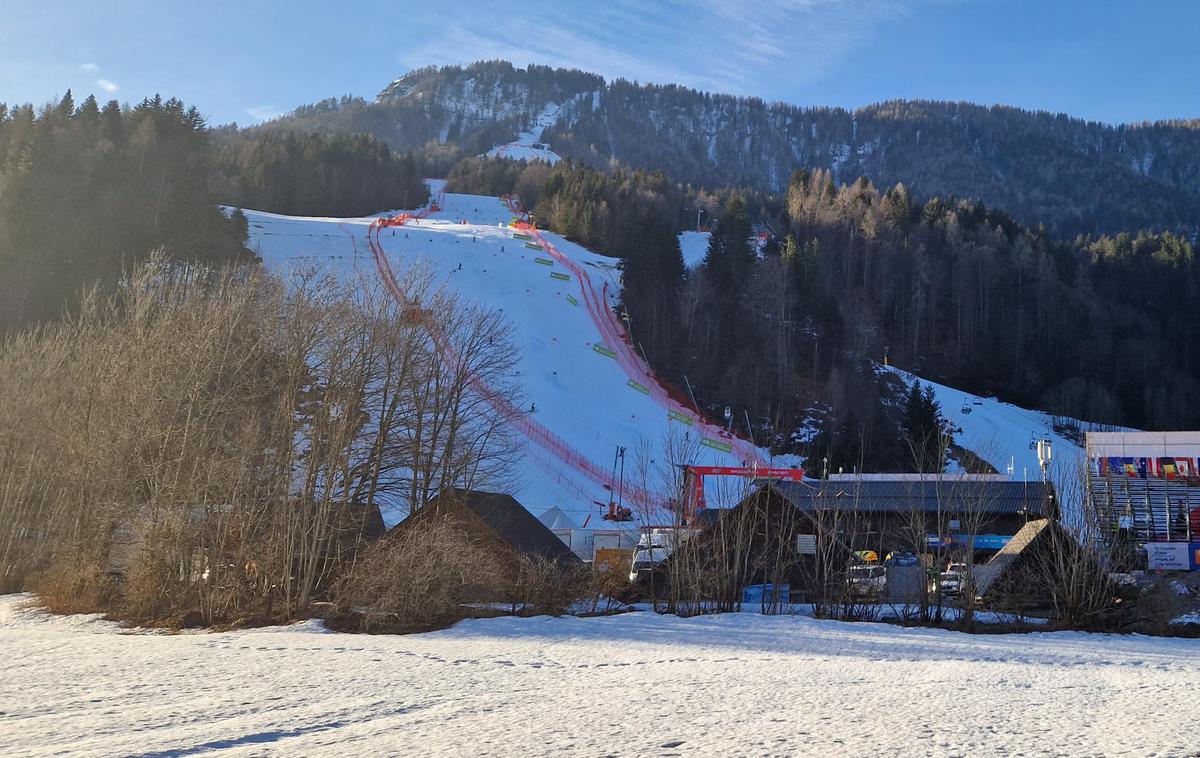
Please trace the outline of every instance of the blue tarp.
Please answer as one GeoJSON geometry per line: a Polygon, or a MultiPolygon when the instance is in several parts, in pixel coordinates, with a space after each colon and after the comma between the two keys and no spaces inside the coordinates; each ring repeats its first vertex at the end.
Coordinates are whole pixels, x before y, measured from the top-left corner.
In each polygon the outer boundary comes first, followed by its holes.
{"type": "Polygon", "coordinates": [[[780,602],[788,603],[790,588],[789,584],[758,584],[744,587],[742,600],[743,604],[761,604],[765,601],[769,603],[780,602]]]}

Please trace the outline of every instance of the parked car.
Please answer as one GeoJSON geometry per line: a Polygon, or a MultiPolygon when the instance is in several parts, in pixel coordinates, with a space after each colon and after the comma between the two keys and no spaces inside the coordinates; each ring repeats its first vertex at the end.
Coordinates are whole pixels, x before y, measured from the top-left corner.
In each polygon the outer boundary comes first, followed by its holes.
{"type": "Polygon", "coordinates": [[[847,580],[848,589],[852,595],[862,597],[877,597],[885,593],[887,582],[887,572],[885,566],[876,564],[853,565],[848,569],[847,580]]]}
{"type": "Polygon", "coordinates": [[[907,566],[915,566],[919,565],[919,558],[913,553],[909,551],[894,551],[887,554],[884,562],[886,565],[907,566]]]}
{"type": "Polygon", "coordinates": [[[629,577],[631,582],[635,582],[646,577],[657,566],[669,557],[675,548],[678,541],[686,538],[686,533],[673,534],[671,530],[655,530],[641,533],[637,546],[634,548],[629,577]]]}
{"type": "Polygon", "coordinates": [[[939,589],[944,596],[958,596],[965,588],[968,582],[970,567],[964,563],[950,563],[945,570],[937,576],[936,585],[930,590],[936,593],[939,589]]]}

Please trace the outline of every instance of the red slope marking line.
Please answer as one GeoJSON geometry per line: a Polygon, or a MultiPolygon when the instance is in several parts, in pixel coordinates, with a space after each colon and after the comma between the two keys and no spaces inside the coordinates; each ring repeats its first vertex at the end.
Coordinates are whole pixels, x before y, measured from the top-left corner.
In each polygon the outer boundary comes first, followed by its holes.
{"type": "MultiPolygon", "coordinates": [[[[750,442],[730,435],[724,430],[674,399],[645,362],[633,349],[624,327],[607,304],[607,282],[601,293],[597,293],[586,270],[575,261],[561,252],[537,229],[531,226],[527,229],[550,255],[571,271],[578,279],[585,306],[595,325],[603,337],[606,345],[616,353],[618,363],[627,376],[649,388],[651,397],[663,407],[692,417],[702,434],[727,442],[733,446],[737,456],[749,465],[767,465],[758,448],[750,442]]],[[[524,216],[518,202],[507,195],[501,198],[514,213],[524,216]]]]}
{"type": "MultiPolygon", "coordinates": [[[[555,458],[612,492],[617,485],[609,472],[586,457],[560,437],[478,379],[471,379],[470,386],[499,414],[525,436],[555,458]]],[[[373,221],[368,228],[367,238],[385,287],[397,302],[405,308],[417,308],[397,282],[379,237],[380,229],[390,226],[402,226],[413,218],[423,218],[429,213],[427,209],[415,216],[408,214],[373,221]]],[[[439,353],[453,366],[460,360],[445,334],[427,323],[427,329],[439,353]]],[[[658,499],[639,487],[625,486],[623,494],[627,499],[645,509],[656,508],[658,499]]],[[[551,470],[561,484],[567,485],[561,471],[551,470]]],[[[573,487],[582,497],[588,498],[580,487],[573,487]]]]}

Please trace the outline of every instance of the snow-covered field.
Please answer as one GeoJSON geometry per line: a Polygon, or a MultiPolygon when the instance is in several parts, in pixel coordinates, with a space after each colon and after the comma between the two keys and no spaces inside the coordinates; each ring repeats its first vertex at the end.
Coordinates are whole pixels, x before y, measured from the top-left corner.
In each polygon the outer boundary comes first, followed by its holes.
{"type": "Polygon", "coordinates": [[[88,616],[57,618],[18,609],[21,597],[0,597],[0,682],[0,754],[7,756],[378,755],[722,755],[1196,755],[1200,704],[1195,694],[1200,671],[1196,640],[1053,633],[995,636],[740,614],[685,619],[641,613],[597,619],[506,618],[467,622],[443,632],[405,637],[328,634],[317,623],[230,633],[173,635],[126,633],[88,616]]]}

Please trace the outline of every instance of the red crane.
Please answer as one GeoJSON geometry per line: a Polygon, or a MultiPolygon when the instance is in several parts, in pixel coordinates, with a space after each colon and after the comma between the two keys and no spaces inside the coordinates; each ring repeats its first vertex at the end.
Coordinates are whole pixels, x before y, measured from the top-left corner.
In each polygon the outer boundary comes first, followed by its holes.
{"type": "Polygon", "coordinates": [[[803,481],[804,469],[795,468],[731,467],[725,466],[685,466],[683,517],[686,522],[691,522],[697,512],[705,508],[704,476],[731,476],[760,479],[780,479],[790,481],[803,481]]]}

